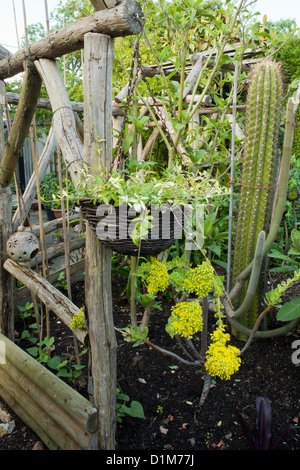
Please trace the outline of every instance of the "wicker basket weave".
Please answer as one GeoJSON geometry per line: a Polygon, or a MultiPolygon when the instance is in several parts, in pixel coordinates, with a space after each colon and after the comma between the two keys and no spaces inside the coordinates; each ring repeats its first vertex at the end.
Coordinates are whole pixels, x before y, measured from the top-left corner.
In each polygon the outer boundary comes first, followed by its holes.
{"type": "Polygon", "coordinates": [[[105,245],[118,253],[135,256],[139,255],[143,256],[156,255],[172,246],[175,242],[175,240],[181,238],[184,217],[183,212],[179,206],[172,207],[168,206],[155,210],[151,209],[151,215],[155,216],[151,221],[151,226],[146,237],[142,239],[137,247],[129,236],[135,224],[134,219],[140,215],[127,205],[116,207],[112,205],[101,205],[101,210],[97,212],[99,204],[95,204],[90,199],[86,198],[81,200],[80,204],[83,217],[87,220],[89,225],[96,234],[101,242],[105,245]]]}

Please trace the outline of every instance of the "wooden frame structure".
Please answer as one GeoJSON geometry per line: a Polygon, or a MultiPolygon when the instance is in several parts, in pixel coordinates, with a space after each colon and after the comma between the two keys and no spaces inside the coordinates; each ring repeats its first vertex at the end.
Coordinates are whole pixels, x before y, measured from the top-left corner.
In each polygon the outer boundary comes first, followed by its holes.
{"type": "MultiPolygon", "coordinates": [[[[143,12],[135,0],[126,0],[120,3],[115,0],[92,0],[96,13],[56,32],[46,38],[0,61],[0,105],[2,113],[5,103],[17,98],[18,106],[7,144],[0,132],[1,169],[0,174],[0,219],[1,235],[0,240],[2,256],[0,274],[0,340],[5,350],[5,364],[0,364],[0,395],[8,404],[40,437],[50,449],[115,449],[116,409],[116,343],[112,316],[111,279],[111,251],[102,247],[95,235],[87,228],[85,271],[89,328],[73,330],[76,339],[84,344],[89,343],[92,354],[93,403],[80,395],[13,343],[14,319],[14,279],[19,279],[24,285],[23,289],[39,299],[69,327],[74,313],[79,313],[79,309],[46,279],[29,266],[4,258],[7,240],[19,224],[21,214],[19,209],[12,218],[10,183],[14,173],[20,152],[32,121],[36,106],[51,107],[53,114],[52,126],[37,168],[24,194],[24,211],[28,210],[54,148],[58,147],[68,168],[72,182],[76,186],[83,161],[88,162],[96,170],[98,154],[95,150],[99,138],[106,139],[103,164],[108,165],[112,154],[112,122],[106,116],[123,115],[122,110],[112,110],[112,82],[114,37],[137,34],[141,32],[143,12]],[[74,111],[83,109],[70,102],[55,58],[84,47],[85,51],[84,79],[86,96],[84,105],[85,121],[84,129],[79,130],[74,111]],[[6,96],[4,79],[12,76],[24,70],[24,81],[20,97],[6,96]],[[50,99],[46,102],[39,100],[39,91],[43,81],[50,99]]],[[[40,239],[45,235],[45,226],[39,223],[40,239]]],[[[52,229],[64,220],[48,222],[52,229]]],[[[76,242],[73,250],[85,245],[83,240],[76,242]]],[[[78,262],[81,269],[84,263],[78,262]]]]}
{"type": "MultiPolygon", "coordinates": [[[[0,131],[0,251],[2,255],[0,270],[0,340],[6,347],[6,364],[0,364],[0,395],[8,404],[40,437],[50,449],[115,449],[116,407],[116,342],[112,311],[111,276],[111,250],[102,245],[88,226],[85,241],[77,240],[70,249],[78,249],[85,245],[86,255],[73,269],[74,273],[85,268],[85,295],[88,312],[88,328],[73,331],[76,339],[83,344],[89,342],[92,361],[92,373],[93,403],[82,397],[14,344],[13,339],[14,279],[20,280],[24,285],[21,295],[26,297],[30,293],[46,305],[68,326],[78,309],[70,299],[60,293],[51,283],[51,276],[35,272],[33,264],[26,266],[5,258],[6,242],[17,227],[30,207],[54,149],[58,147],[68,168],[71,179],[76,188],[79,173],[85,161],[93,172],[97,172],[99,165],[107,168],[111,165],[113,143],[112,128],[119,129],[120,121],[124,115],[122,102],[127,94],[127,85],[112,102],[112,79],[115,36],[137,35],[142,29],[144,15],[135,0],[126,0],[120,3],[116,0],[90,0],[97,12],[92,15],[62,29],[11,56],[0,59],[0,112],[6,103],[19,104],[6,146],[0,131]],[[24,207],[19,207],[12,218],[10,185],[22,146],[32,121],[36,106],[53,110],[53,121],[42,155],[23,195],[24,207]],[[84,47],[84,104],[70,102],[55,58],[84,47]],[[5,84],[3,80],[24,70],[24,82],[20,95],[5,92],[5,84]],[[38,93],[43,82],[50,100],[41,100],[38,93]],[[84,124],[83,128],[76,116],[77,111],[84,112],[84,124]],[[101,157],[98,156],[97,147],[100,138],[102,145],[101,157]]],[[[183,97],[189,101],[191,91],[201,68],[201,57],[197,56],[188,71],[183,97]]],[[[155,127],[144,148],[139,146],[138,158],[144,160],[159,135],[159,130],[155,127]]],[[[62,219],[34,228],[42,241],[47,230],[52,230],[66,221],[62,219]]],[[[152,76],[160,72],[154,67],[144,67],[145,76],[152,76]]],[[[206,106],[198,111],[198,115],[215,112],[206,106]]],[[[186,158],[184,147],[179,142],[178,151],[186,158]]],[[[244,65],[248,71],[251,67],[251,56],[249,52],[249,63],[244,65]]],[[[165,120],[172,135],[172,128],[165,114],[165,120]]],[[[164,70],[168,74],[168,63],[164,70]]],[[[62,243],[61,252],[66,248],[62,243]]]]}

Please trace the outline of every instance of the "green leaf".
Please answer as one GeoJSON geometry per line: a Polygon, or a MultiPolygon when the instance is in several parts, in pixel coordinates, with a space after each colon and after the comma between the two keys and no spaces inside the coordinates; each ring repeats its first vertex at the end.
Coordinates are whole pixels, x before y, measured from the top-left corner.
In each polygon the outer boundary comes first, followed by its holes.
{"type": "Polygon", "coordinates": [[[59,366],[61,363],[61,358],[58,356],[54,356],[53,358],[49,358],[47,362],[47,365],[51,368],[56,370],[59,366]]]}
{"type": "Polygon", "coordinates": [[[276,316],[277,320],[282,321],[290,321],[300,317],[300,296],[299,296],[288,302],[283,305],[278,311],[276,316]]]}
{"type": "Polygon", "coordinates": [[[291,238],[295,249],[299,252],[300,252],[300,232],[298,230],[294,229],[293,229],[291,233],[291,238]]]}
{"type": "Polygon", "coordinates": [[[53,337],[50,338],[46,337],[44,339],[44,343],[47,348],[50,348],[53,344],[55,340],[55,338],[53,337]]]}
{"type": "Polygon", "coordinates": [[[39,351],[37,347],[31,347],[33,348],[28,348],[27,351],[29,354],[35,357],[38,355],[38,351],[39,351]]]}
{"type": "Polygon", "coordinates": [[[132,417],[146,419],[144,413],[143,408],[140,402],[132,400],[130,407],[124,406],[124,410],[126,413],[132,417]]]}
{"type": "Polygon", "coordinates": [[[72,374],[66,369],[64,367],[62,370],[61,368],[57,374],[58,377],[71,377],[72,374]]]}

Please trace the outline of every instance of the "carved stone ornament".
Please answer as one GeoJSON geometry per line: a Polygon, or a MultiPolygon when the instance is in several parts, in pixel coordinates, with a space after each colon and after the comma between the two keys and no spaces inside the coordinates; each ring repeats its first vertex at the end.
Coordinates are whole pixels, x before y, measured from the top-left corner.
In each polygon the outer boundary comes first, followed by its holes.
{"type": "Polygon", "coordinates": [[[25,231],[23,226],[20,226],[17,232],[12,235],[8,240],[6,246],[7,253],[9,257],[15,261],[20,262],[27,262],[35,258],[39,251],[39,242],[37,237],[33,233],[29,231],[25,231]]]}

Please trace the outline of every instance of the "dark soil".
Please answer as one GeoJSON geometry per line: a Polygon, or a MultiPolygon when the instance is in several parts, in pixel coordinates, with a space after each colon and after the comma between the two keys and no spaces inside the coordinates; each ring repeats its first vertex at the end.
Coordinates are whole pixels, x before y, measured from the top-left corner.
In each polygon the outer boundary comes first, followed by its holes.
{"type": "MultiPolygon", "coordinates": [[[[241,413],[250,429],[255,433],[256,425],[256,399],[257,395],[269,397],[272,409],[272,439],[278,437],[282,429],[297,424],[300,411],[300,369],[292,361],[292,342],[300,338],[300,331],[295,331],[289,335],[271,339],[255,341],[244,355],[240,369],[229,381],[214,380],[204,405],[198,406],[203,384],[202,374],[196,368],[178,363],[173,359],[143,345],[135,348],[129,343],[125,342],[121,334],[117,331],[118,349],[118,387],[133,400],[142,404],[146,419],[124,417],[117,427],[116,440],[117,450],[186,451],[211,450],[248,450],[247,443],[235,413],[235,408],[241,413]]],[[[0,450],[32,450],[35,443],[41,440],[0,400],[0,405],[9,411],[16,423],[13,433],[0,438],[0,450]]],[[[149,335],[153,343],[181,354],[178,347],[165,331],[165,325],[169,315],[170,303],[163,303],[163,310],[155,313],[151,319],[149,335]]],[[[127,298],[119,296],[124,286],[115,281],[113,302],[115,326],[119,328],[128,326],[129,310],[127,298]]],[[[67,357],[72,351],[72,335],[52,316],[51,327],[52,333],[56,338],[56,354],[67,357]]],[[[300,431],[294,429],[285,434],[278,447],[279,450],[300,450],[300,431]]],[[[73,300],[78,306],[83,306],[84,290],[82,283],[73,287],[73,300]]],[[[82,394],[86,394],[85,372],[76,386],[82,394]]],[[[244,344],[233,338],[231,343],[241,348],[244,344]]],[[[17,327],[23,330],[20,323],[17,327]]]]}

